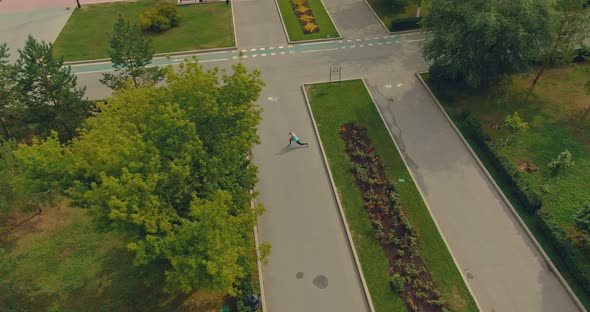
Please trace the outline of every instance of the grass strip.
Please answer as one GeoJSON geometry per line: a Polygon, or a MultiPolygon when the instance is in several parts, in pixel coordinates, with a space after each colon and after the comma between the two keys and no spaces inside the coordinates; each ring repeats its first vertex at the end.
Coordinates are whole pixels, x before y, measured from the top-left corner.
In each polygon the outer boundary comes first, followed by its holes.
{"type": "MultiPolygon", "coordinates": [[[[141,1],[118,2],[101,4],[87,5],[74,11],[54,43],[54,55],[63,56],[66,61],[107,58],[108,40],[107,32],[111,32],[118,15],[134,23],[138,23],[139,15],[145,10],[167,3],[176,4],[175,0],[145,0],[141,1]]],[[[161,53],[235,46],[232,15],[231,7],[222,2],[204,4],[186,5],[178,7],[182,18],[180,26],[171,29],[161,34],[150,34],[156,53],[161,53]]]]}
{"type": "Polygon", "coordinates": [[[341,37],[331,20],[328,13],[320,0],[307,0],[313,12],[313,14],[320,29],[320,32],[309,34],[304,34],[301,26],[291,6],[290,0],[277,0],[277,1],[288,35],[290,41],[299,41],[319,39],[327,39],[341,37]]]}
{"type": "Polygon", "coordinates": [[[402,311],[406,309],[403,301],[389,286],[388,261],[381,247],[375,239],[372,227],[363,205],[361,194],[356,185],[355,178],[350,169],[351,164],[346,154],[344,142],[339,137],[340,126],[351,121],[366,126],[372,143],[384,163],[387,178],[395,182],[402,178],[405,182],[396,183],[402,206],[407,211],[409,219],[416,226],[423,252],[422,258],[442,296],[452,311],[477,311],[477,307],[466,286],[442,238],[438,232],[426,206],[375,107],[362,80],[344,81],[338,86],[325,83],[312,85],[307,87],[310,103],[320,135],[345,213],[368,287],[377,311],[402,311]]]}

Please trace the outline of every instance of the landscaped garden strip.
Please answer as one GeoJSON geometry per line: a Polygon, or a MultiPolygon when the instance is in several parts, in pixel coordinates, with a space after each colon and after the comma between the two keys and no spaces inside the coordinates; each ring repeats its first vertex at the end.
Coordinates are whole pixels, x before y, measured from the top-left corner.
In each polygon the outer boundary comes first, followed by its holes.
{"type": "Polygon", "coordinates": [[[341,36],[336,29],[325,8],[320,0],[276,0],[290,41],[299,41],[323,39],[337,38],[341,36]]]}
{"type": "MultiPolygon", "coordinates": [[[[138,23],[140,14],[147,9],[156,7],[164,3],[177,3],[173,0],[145,0],[141,1],[118,2],[101,4],[87,5],[74,11],[55,42],[53,48],[55,56],[63,56],[66,61],[107,58],[108,39],[107,34],[111,32],[119,14],[131,22],[138,23]]],[[[178,6],[181,16],[181,22],[179,26],[160,34],[150,34],[156,53],[174,52],[192,50],[231,47],[235,46],[232,12],[231,6],[221,2],[199,4],[178,6]]]]}
{"type": "Polygon", "coordinates": [[[584,85],[590,74],[590,64],[578,64],[546,71],[532,95],[528,95],[531,77],[526,76],[514,77],[506,86],[493,88],[487,92],[471,91],[454,84],[434,84],[427,74],[422,76],[430,86],[449,116],[473,149],[552,261],[586,308],[590,309],[590,247],[575,225],[574,218],[576,211],[589,196],[590,182],[590,120],[580,120],[587,105],[589,96],[585,94],[584,85]],[[517,135],[508,144],[504,144],[510,132],[503,123],[504,117],[516,111],[529,125],[529,130],[525,133],[517,135]],[[552,174],[548,164],[566,149],[572,152],[576,165],[556,175],[552,174]]]}
{"type": "Polygon", "coordinates": [[[477,311],[477,307],[466,286],[444,242],[437,229],[419,192],[393,142],[362,81],[343,81],[339,86],[335,84],[331,86],[327,83],[307,86],[310,103],[327,158],[354,242],[359,259],[376,311],[406,311],[407,304],[390,286],[391,275],[390,271],[391,267],[385,252],[375,237],[375,231],[365,208],[362,194],[357,186],[355,176],[351,169],[352,164],[348,157],[345,144],[340,135],[340,129],[343,124],[354,122],[360,125],[366,125],[368,135],[376,154],[382,159],[387,180],[396,182],[395,188],[399,196],[399,202],[406,212],[409,220],[415,227],[417,243],[421,248],[423,262],[442,298],[451,311],[477,311]]]}
{"type": "Polygon", "coordinates": [[[389,263],[390,285],[392,289],[400,294],[406,303],[407,309],[415,311],[442,311],[444,304],[437,289],[421,258],[421,249],[417,239],[416,229],[409,220],[406,213],[400,204],[398,195],[393,182],[387,180],[383,163],[377,154],[368,137],[366,128],[352,123],[341,125],[340,134],[346,145],[346,151],[350,159],[357,186],[362,194],[364,205],[374,230],[375,237],[384,251],[389,263]]]}
{"type": "MultiPolygon", "coordinates": [[[[391,0],[365,0],[371,7],[389,31],[396,31],[392,27],[392,23],[395,21],[401,21],[415,19],[417,14],[418,6],[417,2],[411,1],[402,8],[393,7],[391,0]]],[[[428,15],[431,5],[431,0],[422,0],[420,12],[421,17],[428,15]]]]}

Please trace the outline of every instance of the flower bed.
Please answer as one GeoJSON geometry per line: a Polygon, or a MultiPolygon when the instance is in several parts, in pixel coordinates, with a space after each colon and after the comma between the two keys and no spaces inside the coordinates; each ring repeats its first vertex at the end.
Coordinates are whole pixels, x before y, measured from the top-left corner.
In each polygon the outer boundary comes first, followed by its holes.
{"type": "Polygon", "coordinates": [[[391,288],[400,294],[410,311],[442,311],[445,304],[421,258],[421,249],[418,242],[418,235],[400,204],[399,197],[392,182],[387,180],[383,163],[376,153],[368,138],[366,128],[352,123],[341,125],[340,134],[345,143],[347,153],[352,163],[352,171],[355,177],[357,185],[363,197],[364,205],[373,227],[375,236],[385,253],[390,265],[389,271],[391,288]]]}
{"type": "Polygon", "coordinates": [[[297,17],[300,24],[304,33],[307,34],[317,33],[320,32],[320,28],[317,23],[312,10],[307,0],[291,0],[291,5],[294,12],[297,17]]]}

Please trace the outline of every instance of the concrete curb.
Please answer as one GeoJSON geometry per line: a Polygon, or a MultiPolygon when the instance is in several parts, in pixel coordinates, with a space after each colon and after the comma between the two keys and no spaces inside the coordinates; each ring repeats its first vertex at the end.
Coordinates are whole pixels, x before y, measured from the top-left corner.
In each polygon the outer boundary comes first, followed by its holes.
{"type": "Polygon", "coordinates": [[[336,201],[342,222],[344,226],[350,250],[351,249],[356,266],[358,276],[360,277],[364,292],[365,298],[371,312],[375,312],[371,296],[364,277],[361,266],[347,221],[338,195],[337,190],[327,159],[314,116],[313,115],[306,90],[306,85],[316,84],[314,83],[306,83],[301,86],[302,91],[304,96],[308,112],[312,122],[316,139],[318,140],[324,166],[329,178],[331,186],[332,196],[336,201]]]}
{"type": "Polygon", "coordinates": [[[542,247],[531,232],[509,200],[498,185],[485,166],[477,156],[465,138],[449,116],[432,91],[417,71],[416,75],[418,79],[430,95],[449,123],[453,128],[463,143],[467,148],[477,163],[480,168],[485,174],[496,190],[500,195],[502,199],[525,232],[537,250],[542,256],[545,261],[548,268],[557,278],[580,311],[587,312],[587,311],[568,284],[559,271],[555,266],[542,247]]]}
{"type": "Polygon", "coordinates": [[[234,40],[234,48],[236,48],[236,50],[238,46],[237,33],[235,18],[234,6],[232,1],[230,1],[231,10],[232,14],[232,21],[234,40]]]}
{"type": "MultiPolygon", "coordinates": [[[[260,252],[259,245],[258,232],[257,225],[255,225],[253,230],[256,250],[258,274],[260,289],[260,297],[262,307],[262,311],[264,312],[268,311],[266,306],[263,277],[262,270],[262,264],[260,258],[260,252]]],[[[255,208],[254,198],[252,196],[250,202],[251,209],[255,208]]],[[[253,196],[253,191],[250,189],[250,195],[253,196]]]]}
{"type": "Polygon", "coordinates": [[[441,230],[441,228],[433,214],[431,209],[422,190],[419,185],[414,181],[417,181],[414,176],[405,158],[399,147],[399,146],[386,122],[384,117],[375,100],[374,99],[365,79],[363,79],[363,83],[376,109],[379,114],[382,121],[388,133],[396,148],[397,152],[400,156],[407,170],[427,209],[430,216],[450,255],[458,271],[477,307],[479,311],[483,311],[476,296],[475,296],[473,291],[466,279],[458,263],[454,254],[449,246],[446,238],[441,230]]]}
{"type": "Polygon", "coordinates": [[[416,29],[400,31],[395,31],[393,32],[389,30],[389,29],[384,23],[372,7],[368,2],[367,0],[363,0],[363,1],[369,8],[373,14],[377,19],[379,22],[389,34],[396,34],[415,33],[422,32],[425,30],[421,29],[416,29]]]}
{"type": "Polygon", "coordinates": [[[311,43],[315,42],[330,41],[340,40],[343,39],[337,27],[327,9],[322,0],[320,0],[321,3],[325,10],[326,10],[327,14],[339,35],[338,37],[328,38],[324,38],[307,40],[291,41],[291,40],[287,31],[286,25],[283,19],[281,11],[278,2],[278,0],[274,0],[281,22],[284,32],[286,38],[289,45],[290,44],[311,43]]]}

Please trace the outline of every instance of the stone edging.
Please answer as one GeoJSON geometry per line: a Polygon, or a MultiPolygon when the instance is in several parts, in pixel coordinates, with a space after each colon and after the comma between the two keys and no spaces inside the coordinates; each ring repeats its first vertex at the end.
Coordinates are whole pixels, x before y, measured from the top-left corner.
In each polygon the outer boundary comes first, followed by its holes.
{"type": "Polygon", "coordinates": [[[377,19],[379,22],[385,29],[389,34],[398,34],[415,33],[422,32],[425,30],[421,29],[415,29],[399,31],[390,31],[389,29],[384,23],[368,2],[367,0],[363,0],[365,3],[369,8],[373,14],[377,19]]]}
{"type": "Polygon", "coordinates": [[[453,128],[478,164],[480,168],[485,174],[496,190],[500,195],[502,199],[525,232],[545,261],[548,268],[557,278],[580,311],[586,312],[585,308],[575,294],[554,264],[545,252],[541,245],[539,244],[534,236],[498,185],[485,166],[477,156],[465,138],[448,115],[432,91],[420,75],[421,73],[416,72],[417,78],[428,92],[449,123],[453,128]]]}
{"type": "Polygon", "coordinates": [[[286,25],[283,19],[281,11],[278,2],[278,0],[274,0],[284,32],[286,38],[288,43],[289,44],[310,43],[314,42],[331,41],[339,40],[343,39],[337,27],[322,0],[319,0],[326,11],[327,14],[339,35],[338,37],[325,38],[305,40],[293,41],[292,42],[287,31],[286,25]]]}
{"type": "MultiPolygon", "coordinates": [[[[260,288],[260,297],[262,308],[262,312],[267,312],[265,297],[263,278],[262,271],[262,264],[260,258],[260,252],[259,245],[258,232],[257,225],[255,225],[253,230],[254,234],[254,238],[256,251],[257,261],[256,259],[258,270],[258,276],[260,288]]],[[[255,209],[254,199],[252,196],[254,191],[250,190],[250,194],[251,198],[250,203],[251,209],[255,209]]]]}
{"type": "MultiPolygon", "coordinates": [[[[364,292],[365,298],[371,312],[375,312],[371,296],[364,277],[360,263],[348,224],[338,195],[336,190],[336,186],[331,172],[319,133],[313,114],[305,87],[309,85],[315,84],[323,82],[318,82],[314,83],[304,83],[301,87],[305,100],[307,109],[313,125],[316,138],[319,144],[324,166],[329,178],[331,186],[332,195],[335,199],[337,204],[341,219],[345,229],[346,235],[356,265],[358,277],[360,277],[364,292]]],[[[357,80],[355,79],[347,79],[350,80],[357,80]]]]}
{"type": "Polygon", "coordinates": [[[371,99],[374,104],[377,111],[388,133],[396,148],[396,149],[406,168],[427,209],[430,216],[451,257],[456,267],[459,272],[461,277],[476,305],[479,311],[483,311],[478,301],[464,275],[453,252],[452,251],[436,219],[433,214],[429,204],[427,202],[423,192],[417,182],[404,156],[399,147],[397,142],[394,137],[384,118],[382,113],[373,97],[367,84],[364,78],[363,83],[371,99]]]}

